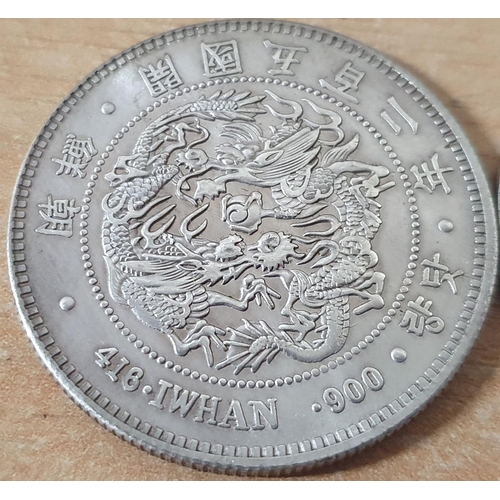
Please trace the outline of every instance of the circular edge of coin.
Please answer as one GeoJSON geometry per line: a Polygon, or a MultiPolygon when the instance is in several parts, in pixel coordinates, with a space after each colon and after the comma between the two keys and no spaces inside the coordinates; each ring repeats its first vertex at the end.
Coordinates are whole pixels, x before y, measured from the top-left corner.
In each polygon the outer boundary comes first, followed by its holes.
{"type": "Polygon", "coordinates": [[[238,457],[240,464],[234,464],[234,458],[211,454],[209,460],[200,459],[200,453],[183,447],[182,454],[159,448],[145,440],[133,436],[134,429],[110,414],[102,415],[97,408],[101,408],[79,388],[68,379],[34,333],[34,326],[28,318],[15,279],[12,238],[14,213],[21,179],[25,172],[29,158],[51,120],[67,103],[74,93],[80,90],[85,91],[82,87],[92,78],[99,69],[116,61],[132,50],[153,43],[156,38],[178,32],[184,33],[189,29],[232,23],[243,20],[224,20],[200,23],[175,29],[149,38],[113,56],[84,78],[60,103],[43,126],[28,150],[17,176],[9,214],[7,244],[9,279],[20,319],[26,333],[42,362],[70,398],[87,413],[103,426],[124,440],[158,457],[205,471],[242,475],[277,476],[306,473],[319,467],[323,467],[363,449],[392,434],[425,408],[447,385],[463,363],[478,337],[492,298],[496,280],[498,252],[498,232],[492,190],[477,154],[460,126],[436,95],[409,71],[401,67],[384,54],[339,33],[300,23],[276,20],[258,19],[245,19],[244,22],[275,23],[292,29],[298,27],[328,36],[334,34],[382,60],[416,87],[446,121],[462,146],[469,164],[479,166],[474,171],[475,179],[480,187],[481,199],[485,220],[484,224],[491,236],[486,240],[485,271],[477,303],[466,330],[466,342],[461,342],[454,353],[453,362],[447,364],[433,380],[434,388],[427,392],[425,400],[414,401],[391,417],[388,424],[377,426],[377,434],[368,436],[361,434],[336,445],[338,451],[333,457],[328,446],[305,454],[292,455],[292,460],[287,456],[273,458],[273,464],[254,465],[255,459],[238,457]],[[130,433],[125,432],[124,428],[130,428],[130,433]]]}

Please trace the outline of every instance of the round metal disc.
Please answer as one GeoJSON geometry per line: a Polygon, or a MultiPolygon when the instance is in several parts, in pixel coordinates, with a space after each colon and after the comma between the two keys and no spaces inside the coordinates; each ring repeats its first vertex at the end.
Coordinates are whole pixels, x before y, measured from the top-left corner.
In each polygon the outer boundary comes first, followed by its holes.
{"type": "Polygon", "coordinates": [[[102,65],[71,93],[49,119],[26,157],[13,198],[9,243],[11,282],[23,323],[40,357],[67,393],[87,412],[114,433],[150,453],[191,466],[225,472],[263,474],[301,472],[360,449],[394,431],[424,407],[452,377],[475,342],[485,316],[495,280],[497,256],[496,218],[491,195],[480,163],[462,130],[432,93],[386,57],[336,33],[281,21],[222,21],[180,29],[143,42],[102,65]]]}

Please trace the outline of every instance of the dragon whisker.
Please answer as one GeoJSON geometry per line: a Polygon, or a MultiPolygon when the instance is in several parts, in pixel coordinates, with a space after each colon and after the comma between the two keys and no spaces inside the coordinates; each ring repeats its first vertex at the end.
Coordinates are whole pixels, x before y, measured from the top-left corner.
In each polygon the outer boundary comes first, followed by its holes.
{"type": "Polygon", "coordinates": [[[196,229],[190,230],[188,227],[191,222],[197,217],[203,213],[207,210],[210,204],[206,203],[193,212],[188,216],[184,219],[180,227],[180,230],[188,244],[191,244],[192,239],[199,235],[206,229],[208,225],[208,221],[204,220],[196,229]]]}
{"type": "Polygon", "coordinates": [[[292,227],[306,227],[314,224],[326,222],[326,223],[330,223],[330,228],[324,231],[312,231],[304,233],[305,238],[306,237],[314,236],[319,237],[332,236],[336,232],[340,226],[340,224],[337,218],[333,216],[325,214],[308,221],[294,224],[292,224],[292,227]]]}
{"type": "Polygon", "coordinates": [[[176,206],[175,204],[168,206],[157,214],[149,218],[143,225],[140,232],[142,236],[146,239],[146,248],[154,248],[162,245],[155,245],[154,240],[160,236],[168,231],[174,222],[176,218],[175,214],[167,220],[159,229],[155,231],[151,231],[151,226],[160,220],[166,215],[172,211],[176,206]]]}

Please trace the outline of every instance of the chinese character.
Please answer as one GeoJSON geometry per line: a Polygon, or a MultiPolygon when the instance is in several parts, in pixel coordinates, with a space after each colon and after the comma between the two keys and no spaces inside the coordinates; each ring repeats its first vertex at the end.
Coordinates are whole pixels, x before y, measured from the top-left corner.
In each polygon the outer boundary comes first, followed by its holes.
{"type": "Polygon", "coordinates": [[[421,166],[423,171],[421,173],[419,169],[415,164],[410,170],[415,176],[417,180],[415,188],[425,189],[427,192],[432,193],[438,185],[442,185],[446,194],[450,194],[451,190],[446,181],[443,174],[447,172],[453,171],[453,168],[449,167],[441,169],[438,163],[438,153],[435,153],[431,159],[433,170],[429,169],[427,162],[423,162],[421,166]],[[427,179],[429,186],[424,183],[424,179],[427,179]]]}
{"type": "Polygon", "coordinates": [[[74,134],[67,134],[67,137],[65,145],[62,151],[63,159],[53,158],[51,160],[61,165],[56,174],[60,175],[64,173],[74,177],[78,176],[83,179],[87,173],[83,171],[88,165],[92,159],[97,154],[97,150],[95,149],[91,138],[85,139],[77,139],[74,134]]]}
{"type": "Polygon", "coordinates": [[[358,104],[358,99],[346,92],[351,91],[357,91],[359,85],[365,74],[365,73],[354,68],[351,61],[347,61],[335,77],[335,82],[341,85],[338,87],[334,87],[325,80],[320,78],[319,82],[321,86],[339,95],[343,98],[351,102],[358,104]]]}
{"type": "Polygon", "coordinates": [[[280,69],[271,69],[267,71],[272,75],[287,75],[294,76],[295,74],[293,71],[289,69],[291,64],[300,62],[295,56],[297,52],[309,52],[306,48],[302,47],[286,46],[280,45],[273,43],[269,40],[264,40],[264,44],[266,48],[274,49],[274,52],[272,56],[275,63],[282,66],[280,69]]]}
{"type": "Polygon", "coordinates": [[[457,287],[454,279],[464,275],[464,271],[458,270],[451,274],[449,268],[439,262],[440,258],[440,253],[435,253],[433,257],[433,261],[426,259],[422,262],[423,267],[424,265],[423,278],[421,285],[430,287],[439,288],[444,281],[447,281],[454,295],[457,294],[457,287]]]}
{"type": "Polygon", "coordinates": [[[424,297],[420,296],[414,301],[409,301],[408,305],[408,309],[405,313],[400,325],[402,327],[406,327],[408,333],[412,333],[422,337],[424,329],[432,333],[437,334],[443,331],[445,327],[445,322],[440,318],[434,315],[429,311],[432,305],[432,301],[425,301],[424,297]]]}
{"type": "Polygon", "coordinates": [[[205,69],[205,76],[214,76],[227,75],[242,72],[237,44],[235,40],[225,42],[217,43],[206,45],[208,44],[201,43],[203,60],[205,69]]]}
{"type": "MultiPolygon", "coordinates": [[[[399,104],[394,97],[389,97],[388,102],[401,116],[409,125],[414,134],[416,134],[418,130],[418,123],[411,116],[407,114],[404,110],[399,104]]],[[[399,135],[402,129],[391,117],[385,110],[381,114],[382,118],[389,124],[394,131],[396,135],[399,135]]]]}
{"type": "Polygon", "coordinates": [[[148,68],[140,68],[139,72],[141,76],[146,84],[150,94],[154,97],[160,96],[169,90],[176,88],[183,83],[176,71],[171,59],[167,54],[164,58],[159,60],[156,67],[151,63],[148,68]]]}
{"type": "Polygon", "coordinates": [[[35,229],[35,231],[42,234],[69,237],[73,236],[73,220],[76,214],[80,212],[81,207],[75,207],[75,199],[69,200],[53,200],[53,196],[49,194],[47,204],[38,204],[40,214],[47,223],[35,229]]]}

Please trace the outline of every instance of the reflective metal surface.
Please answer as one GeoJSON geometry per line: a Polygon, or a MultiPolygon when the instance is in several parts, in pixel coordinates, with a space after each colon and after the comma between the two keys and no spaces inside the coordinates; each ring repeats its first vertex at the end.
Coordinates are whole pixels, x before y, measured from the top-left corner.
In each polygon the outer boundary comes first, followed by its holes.
{"type": "Polygon", "coordinates": [[[47,367],[76,402],[106,427],[144,450],[188,465],[228,472],[270,474],[305,470],[364,447],[399,427],[429,402],[454,374],[480,331],[495,280],[497,233],[492,199],[478,159],[458,125],[438,101],[420,83],[379,54],[337,34],[302,25],[260,21],[222,21],[174,31],[147,41],[104,64],[64,101],[39,135],[23,166],[13,204],[9,242],[11,280],[25,328],[47,367]]]}

